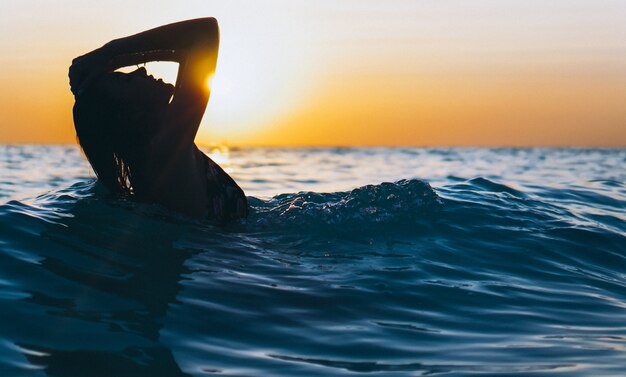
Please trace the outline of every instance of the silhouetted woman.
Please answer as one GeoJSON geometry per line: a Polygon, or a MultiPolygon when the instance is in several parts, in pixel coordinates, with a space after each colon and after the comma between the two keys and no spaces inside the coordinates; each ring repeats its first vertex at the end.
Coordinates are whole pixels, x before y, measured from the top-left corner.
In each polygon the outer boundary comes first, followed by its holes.
{"type": "Polygon", "coordinates": [[[71,90],[75,96],[74,122],[78,140],[98,179],[113,192],[131,197],[143,202],[157,203],[190,216],[221,222],[245,217],[248,212],[247,200],[242,190],[219,166],[200,151],[193,142],[209,98],[208,78],[215,71],[219,42],[219,29],[215,18],[203,18],[166,25],[124,38],[114,40],[95,50],[73,60],[69,73],[71,90]],[[149,76],[143,67],[129,74],[114,71],[122,67],[140,64],[151,61],[171,61],[180,63],[175,87],[149,76]]]}

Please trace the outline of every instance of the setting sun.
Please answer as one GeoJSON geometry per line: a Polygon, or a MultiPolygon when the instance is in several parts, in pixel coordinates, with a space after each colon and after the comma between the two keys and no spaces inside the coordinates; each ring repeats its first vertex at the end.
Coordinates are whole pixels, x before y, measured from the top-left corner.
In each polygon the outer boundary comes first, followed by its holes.
{"type": "MultiPolygon", "coordinates": [[[[319,67],[302,65],[302,61],[312,61],[315,57],[320,60],[320,53],[315,53],[310,43],[303,43],[311,37],[305,29],[299,36],[292,34],[286,36],[282,28],[266,28],[268,24],[276,25],[294,22],[288,16],[288,9],[262,17],[249,18],[247,23],[240,22],[242,15],[258,14],[254,7],[244,7],[240,9],[235,5],[217,7],[213,10],[220,23],[220,46],[216,73],[207,82],[211,90],[211,97],[198,136],[199,143],[227,143],[244,140],[250,143],[261,133],[271,132],[272,128],[303,108],[315,93],[314,76],[319,74],[319,67]]],[[[175,82],[178,65],[174,63],[156,62],[147,64],[147,68],[150,73],[171,83],[175,82]]]]}

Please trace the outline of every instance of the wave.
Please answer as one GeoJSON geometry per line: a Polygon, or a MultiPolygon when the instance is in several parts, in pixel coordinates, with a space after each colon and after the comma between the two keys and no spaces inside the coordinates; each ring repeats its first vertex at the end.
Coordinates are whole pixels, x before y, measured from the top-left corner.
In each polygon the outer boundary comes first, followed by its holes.
{"type": "Polygon", "coordinates": [[[265,230],[292,232],[297,229],[304,233],[316,234],[321,233],[336,234],[353,233],[418,232],[436,225],[439,230],[459,234],[488,235],[488,230],[516,230],[550,232],[560,229],[576,229],[591,232],[603,231],[621,238],[626,234],[626,218],[623,213],[626,203],[597,191],[591,192],[580,188],[556,189],[552,187],[543,187],[534,191],[518,189],[481,177],[446,185],[435,190],[426,182],[414,178],[359,187],[350,191],[325,193],[307,192],[281,194],[266,200],[249,196],[251,215],[246,219],[223,228],[215,227],[208,223],[195,221],[156,205],[142,204],[109,195],[106,189],[94,180],[86,180],[62,189],[51,191],[33,198],[20,201],[14,200],[0,206],[0,223],[24,222],[24,229],[41,227],[45,223],[60,224],[77,217],[91,224],[95,229],[101,226],[106,230],[123,232],[131,217],[134,224],[144,220],[145,231],[166,223],[175,227],[186,226],[211,229],[215,231],[257,232],[265,230]]]}
{"type": "MultiPolygon", "coordinates": [[[[289,229],[306,226],[311,231],[315,229],[324,230],[336,229],[340,231],[369,230],[384,227],[409,227],[436,213],[442,208],[442,201],[428,183],[418,180],[401,180],[394,183],[385,183],[360,187],[346,192],[325,193],[305,192],[278,195],[268,200],[249,197],[252,213],[248,219],[236,224],[232,224],[226,229],[255,230],[269,227],[289,229]]],[[[145,220],[154,219],[186,224],[202,225],[197,222],[155,205],[148,205],[111,197],[101,185],[94,181],[84,181],[64,189],[52,191],[32,199],[21,201],[14,200],[0,206],[0,215],[5,217],[19,214],[27,216],[35,222],[62,223],[63,219],[79,216],[88,211],[94,223],[107,224],[107,227],[115,227],[115,223],[119,223],[119,230],[123,229],[126,219],[132,211],[136,215],[144,216],[145,220]]]]}
{"type": "Polygon", "coordinates": [[[477,178],[434,189],[426,182],[414,179],[363,186],[350,191],[327,193],[305,192],[282,194],[266,200],[250,197],[251,215],[245,220],[222,227],[190,219],[156,205],[146,205],[110,196],[105,189],[93,180],[83,181],[66,188],[49,192],[29,200],[8,202],[0,207],[0,234],[6,247],[11,247],[17,236],[28,238],[42,236],[75,248],[86,247],[101,249],[113,246],[115,238],[123,240],[116,246],[133,255],[145,255],[139,250],[149,250],[153,253],[179,245],[181,249],[206,250],[231,243],[267,246],[277,242],[295,242],[314,249],[330,240],[339,239],[368,243],[376,241],[423,243],[425,239],[452,245],[466,244],[477,253],[493,258],[490,250],[540,250],[543,258],[570,265],[572,260],[591,261],[593,265],[611,270],[611,263],[624,263],[626,244],[626,220],[621,209],[624,205],[597,192],[591,196],[577,187],[555,193],[555,188],[544,188],[540,191],[525,191],[483,178],[477,178]],[[581,206],[582,202],[591,200],[595,205],[581,206]]]}
{"type": "Polygon", "coordinates": [[[596,189],[591,196],[583,187],[524,189],[484,177],[454,182],[435,189],[421,180],[403,180],[330,193],[305,192],[282,194],[266,200],[250,197],[253,212],[248,219],[223,227],[190,219],[154,205],[147,205],[112,197],[96,181],[88,180],[32,198],[0,205],[0,307],[4,319],[0,324],[2,366],[12,375],[30,375],[33,366],[47,370],[51,376],[94,375],[94,366],[128,375],[144,374],[178,376],[190,371],[255,375],[285,370],[305,375],[359,373],[558,373],[592,362],[607,366],[607,375],[616,375],[622,359],[624,283],[626,242],[622,203],[596,189]],[[492,365],[478,365],[476,359],[494,358],[492,365]],[[604,353],[582,354],[592,347],[604,353]],[[241,365],[256,365],[242,371],[241,365]],[[535,358],[537,352],[550,357],[535,358]]]}
{"type": "Polygon", "coordinates": [[[392,183],[388,182],[375,185],[368,185],[346,192],[326,193],[304,192],[293,194],[283,194],[266,201],[253,198],[250,203],[255,213],[248,222],[263,226],[278,226],[290,228],[299,228],[306,227],[310,230],[335,230],[339,232],[354,231],[368,231],[386,229],[394,227],[411,228],[425,219],[430,217],[441,209],[442,201],[428,183],[414,179],[412,180],[402,180],[392,183]]]}

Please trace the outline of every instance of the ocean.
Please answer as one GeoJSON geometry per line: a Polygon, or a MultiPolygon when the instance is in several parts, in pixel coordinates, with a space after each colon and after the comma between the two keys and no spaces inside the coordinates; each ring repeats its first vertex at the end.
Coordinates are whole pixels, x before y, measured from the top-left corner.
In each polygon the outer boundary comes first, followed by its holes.
{"type": "Polygon", "coordinates": [[[236,179],[249,197],[253,212],[247,220],[221,227],[187,218],[154,205],[139,204],[112,197],[97,183],[86,161],[76,146],[18,146],[0,145],[0,376],[343,376],[352,375],[389,376],[621,376],[626,375],[626,149],[344,148],[219,148],[206,151],[236,179]]]}

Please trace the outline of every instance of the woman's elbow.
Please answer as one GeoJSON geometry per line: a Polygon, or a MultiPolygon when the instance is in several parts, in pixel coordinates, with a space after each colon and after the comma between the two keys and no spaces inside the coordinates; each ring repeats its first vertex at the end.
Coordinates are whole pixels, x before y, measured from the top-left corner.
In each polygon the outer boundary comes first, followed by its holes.
{"type": "Polygon", "coordinates": [[[198,33],[204,36],[208,35],[219,34],[219,28],[217,19],[213,17],[205,17],[207,18],[202,18],[194,20],[195,22],[195,28],[198,33]]]}
{"type": "Polygon", "coordinates": [[[219,28],[217,19],[211,17],[202,19],[204,20],[203,25],[203,39],[212,44],[219,44],[219,28]]]}

